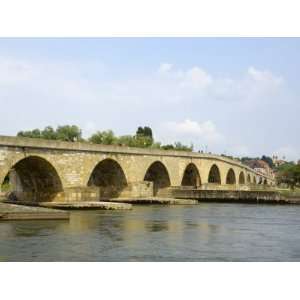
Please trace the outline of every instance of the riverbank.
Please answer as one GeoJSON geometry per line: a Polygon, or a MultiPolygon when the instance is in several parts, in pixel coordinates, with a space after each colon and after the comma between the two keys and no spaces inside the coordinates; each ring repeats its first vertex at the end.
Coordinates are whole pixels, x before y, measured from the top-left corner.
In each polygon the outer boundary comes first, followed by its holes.
{"type": "Polygon", "coordinates": [[[12,204],[6,203],[0,203],[0,221],[11,220],[59,220],[63,220],[61,219],[68,220],[69,218],[69,213],[61,210],[46,208],[12,204]]]}
{"type": "MultiPolygon", "coordinates": [[[[211,203],[215,202],[232,203],[240,204],[245,203],[260,204],[300,204],[300,190],[281,190],[277,189],[266,191],[245,191],[241,190],[237,191],[229,190],[209,190],[191,189],[169,188],[166,194],[168,196],[136,198],[120,198],[108,199],[104,201],[59,202],[25,203],[16,203],[0,202],[0,220],[51,219],[68,219],[68,212],[62,210],[84,210],[88,209],[101,210],[131,210],[134,205],[142,204],[145,205],[157,204],[162,205],[196,205],[200,203],[211,203]]],[[[2,196],[2,202],[4,200],[2,196]]]]}
{"type": "Polygon", "coordinates": [[[289,203],[294,204],[300,204],[300,189],[293,189],[295,190],[287,189],[282,189],[278,190],[278,192],[281,196],[282,197],[289,203]]]}
{"type": "Polygon", "coordinates": [[[132,205],[127,203],[107,202],[100,201],[98,202],[91,202],[85,201],[83,202],[44,202],[39,204],[39,206],[50,208],[69,209],[82,209],[80,210],[88,209],[92,209],[111,210],[128,210],[132,209],[132,205]]]}
{"type": "Polygon", "coordinates": [[[120,203],[142,204],[153,204],[172,205],[191,205],[198,204],[198,200],[194,199],[179,199],[175,198],[155,197],[146,197],[144,198],[115,198],[110,201],[112,201],[120,203]]]}
{"type": "Polygon", "coordinates": [[[271,204],[300,204],[300,192],[294,193],[289,190],[284,191],[275,189],[269,190],[213,190],[191,189],[186,189],[178,188],[174,187],[164,191],[164,195],[168,195],[170,198],[183,199],[194,199],[200,202],[213,202],[236,203],[252,203],[256,204],[258,203],[271,204]]]}

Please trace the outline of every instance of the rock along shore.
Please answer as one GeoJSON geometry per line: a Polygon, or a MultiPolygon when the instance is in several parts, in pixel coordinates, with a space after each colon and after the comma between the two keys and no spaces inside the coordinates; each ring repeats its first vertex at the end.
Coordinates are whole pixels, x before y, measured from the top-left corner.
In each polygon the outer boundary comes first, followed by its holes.
{"type": "Polygon", "coordinates": [[[51,209],[50,208],[36,207],[6,203],[0,203],[0,221],[5,220],[43,220],[47,219],[56,220],[60,219],[61,220],[69,220],[69,213],[61,210],[51,209]]]}

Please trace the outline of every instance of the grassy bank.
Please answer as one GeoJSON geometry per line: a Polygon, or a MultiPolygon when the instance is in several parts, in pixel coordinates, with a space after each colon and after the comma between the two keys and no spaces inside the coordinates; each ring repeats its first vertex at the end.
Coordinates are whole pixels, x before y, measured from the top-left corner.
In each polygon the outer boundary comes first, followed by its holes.
{"type": "Polygon", "coordinates": [[[293,190],[289,189],[278,189],[277,191],[283,196],[289,199],[300,199],[300,189],[298,188],[293,190]]]}

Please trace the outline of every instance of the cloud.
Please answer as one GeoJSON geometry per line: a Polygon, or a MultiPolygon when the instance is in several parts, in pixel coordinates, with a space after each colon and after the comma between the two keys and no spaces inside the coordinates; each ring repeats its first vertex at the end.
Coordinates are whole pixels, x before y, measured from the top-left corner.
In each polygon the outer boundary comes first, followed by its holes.
{"type": "MultiPolygon", "coordinates": [[[[83,74],[94,73],[93,67],[73,62],[46,62],[28,61],[20,59],[0,57],[0,84],[5,95],[10,98],[16,97],[16,90],[23,94],[34,94],[36,98],[66,101],[73,103],[97,103],[108,102],[125,107],[129,105],[136,105],[140,107],[148,107],[173,103],[195,103],[219,101],[243,103],[248,103],[247,108],[260,105],[270,99],[269,95],[274,96],[284,81],[282,77],[273,75],[270,71],[249,67],[243,78],[216,77],[199,66],[195,66],[182,70],[169,63],[162,63],[154,74],[150,72],[141,76],[106,80],[105,77],[97,76],[90,78],[83,74]]],[[[102,72],[98,70],[98,75],[102,72]]]]}
{"type": "Polygon", "coordinates": [[[265,84],[278,85],[282,84],[284,80],[283,79],[282,77],[278,76],[276,76],[269,71],[265,70],[259,70],[251,66],[251,67],[248,68],[248,75],[254,80],[258,82],[261,82],[265,84]]]}
{"type": "Polygon", "coordinates": [[[165,82],[169,81],[173,81],[173,84],[175,84],[181,88],[193,88],[191,89],[197,88],[202,89],[210,85],[214,81],[211,75],[203,69],[197,66],[194,66],[186,70],[176,69],[173,64],[168,63],[164,63],[159,66],[157,74],[164,76],[159,78],[160,80],[164,80],[165,82]]]}
{"type": "Polygon", "coordinates": [[[216,143],[222,141],[223,137],[218,131],[214,123],[210,120],[202,122],[193,121],[188,119],[177,122],[172,121],[168,122],[164,122],[162,125],[162,131],[165,138],[169,137],[173,138],[173,141],[178,140],[193,140],[197,142],[200,140],[200,143],[205,142],[216,143]]]}
{"type": "Polygon", "coordinates": [[[252,66],[245,70],[242,76],[236,78],[228,76],[219,76],[213,75],[199,66],[193,66],[184,70],[176,68],[175,65],[168,63],[162,63],[157,71],[158,77],[154,76],[145,81],[156,87],[156,91],[160,92],[159,99],[168,102],[183,102],[198,101],[196,102],[219,101],[231,103],[235,102],[245,110],[252,110],[263,105],[269,105],[271,101],[274,101],[274,97],[280,97],[284,86],[284,80],[282,76],[274,75],[270,70],[261,70],[252,66]],[[167,96],[162,92],[165,88],[167,92],[167,96]]]}
{"type": "MultiPolygon", "coordinates": [[[[259,145],[255,144],[259,137],[256,130],[248,129],[258,127],[260,135],[270,136],[270,143],[278,137],[263,128],[268,122],[273,124],[272,132],[276,132],[279,125],[274,123],[272,118],[281,118],[281,109],[274,116],[275,109],[287,103],[284,78],[275,74],[271,71],[252,66],[242,71],[242,75],[237,77],[213,74],[199,65],[192,65],[186,68],[179,68],[174,64],[166,62],[138,74],[128,73],[119,74],[114,70],[99,68],[100,63],[68,61],[27,60],[15,57],[0,57],[0,104],[1,110],[0,129],[2,134],[15,134],[17,131],[50,125],[55,126],[61,124],[78,124],[88,134],[98,130],[112,129],[119,134],[134,133],[137,126],[150,125],[154,130],[155,135],[164,142],[180,141],[197,145],[213,145],[215,151],[224,152],[249,153],[246,148],[256,149],[259,145]],[[17,118],[12,122],[12,111],[17,118]]],[[[289,105],[295,107],[291,114],[297,111],[297,103],[290,101],[289,105]]],[[[261,149],[266,154],[271,151],[268,145],[261,149]]],[[[287,155],[297,156],[297,153],[289,151],[287,155]]]]}
{"type": "Polygon", "coordinates": [[[168,63],[162,63],[159,68],[158,71],[160,73],[164,73],[168,72],[172,69],[173,65],[168,63]]]}
{"type": "Polygon", "coordinates": [[[198,88],[202,89],[205,88],[213,83],[213,81],[212,76],[202,69],[198,67],[193,67],[184,73],[182,83],[181,81],[181,85],[182,87],[193,88],[198,88]]]}

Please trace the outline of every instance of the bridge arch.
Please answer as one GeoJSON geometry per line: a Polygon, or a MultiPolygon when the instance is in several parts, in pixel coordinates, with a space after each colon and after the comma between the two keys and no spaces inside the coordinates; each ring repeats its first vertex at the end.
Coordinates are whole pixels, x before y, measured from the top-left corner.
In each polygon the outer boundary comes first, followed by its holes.
{"type": "Polygon", "coordinates": [[[261,177],[259,177],[258,181],[258,185],[259,183],[261,185],[263,182],[263,178],[261,177]]]}
{"type": "Polygon", "coordinates": [[[194,163],[189,163],[186,167],[183,174],[181,184],[183,186],[192,186],[196,187],[201,185],[201,179],[198,168],[196,166],[194,163]]]}
{"type": "Polygon", "coordinates": [[[94,168],[89,178],[87,185],[92,186],[100,187],[100,196],[106,198],[113,198],[118,197],[123,190],[127,185],[127,180],[124,172],[122,168],[119,163],[115,159],[107,158],[100,161],[94,168]]]}
{"type": "Polygon", "coordinates": [[[251,182],[251,177],[249,173],[247,176],[247,183],[250,184],[251,182]]]}
{"type": "Polygon", "coordinates": [[[217,165],[215,164],[213,164],[210,169],[208,177],[208,183],[212,183],[221,184],[221,178],[220,171],[217,165]]]}
{"type": "Polygon", "coordinates": [[[254,174],[253,179],[253,184],[257,184],[256,176],[254,174]]]}
{"type": "Polygon", "coordinates": [[[268,184],[268,182],[266,178],[263,180],[263,184],[266,185],[268,184]]]}
{"type": "Polygon", "coordinates": [[[144,181],[149,181],[153,182],[153,194],[157,196],[159,189],[168,187],[171,185],[169,173],[166,167],[163,163],[159,161],[154,161],[148,168],[146,172],[144,177],[144,181]]]}
{"type": "Polygon", "coordinates": [[[63,191],[63,187],[61,179],[55,167],[47,160],[39,156],[30,155],[15,162],[5,176],[4,180],[10,183],[12,190],[10,196],[11,200],[29,202],[47,202],[52,201],[59,192],[63,191]]]}
{"type": "Polygon", "coordinates": [[[236,177],[233,169],[231,168],[230,168],[227,173],[226,180],[226,184],[236,184],[236,177]]]}
{"type": "Polygon", "coordinates": [[[239,184],[245,184],[246,183],[245,180],[245,175],[243,171],[241,171],[239,175],[239,184]]]}

